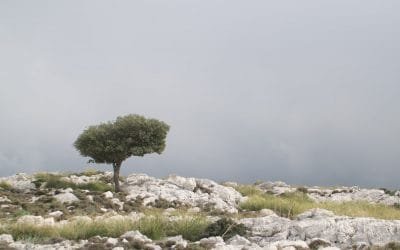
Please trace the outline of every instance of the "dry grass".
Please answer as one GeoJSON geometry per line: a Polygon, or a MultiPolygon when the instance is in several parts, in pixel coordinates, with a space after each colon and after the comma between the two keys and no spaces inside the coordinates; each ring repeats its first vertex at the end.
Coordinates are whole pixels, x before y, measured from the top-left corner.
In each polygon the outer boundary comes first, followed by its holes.
{"type": "Polygon", "coordinates": [[[105,220],[89,222],[85,221],[75,221],[63,225],[53,226],[47,226],[21,223],[3,224],[0,228],[0,234],[7,233],[12,234],[15,240],[19,240],[30,241],[36,243],[41,243],[56,238],[75,240],[87,239],[94,236],[118,237],[124,233],[131,230],[137,230],[154,240],[158,240],[164,237],[169,236],[181,235],[187,239],[198,239],[204,232],[210,223],[205,216],[194,216],[190,217],[182,216],[180,220],[170,221],[165,217],[159,214],[144,217],[136,222],[122,219],[116,220],[105,220]]]}
{"type": "Polygon", "coordinates": [[[371,217],[381,219],[400,219],[400,209],[393,206],[389,206],[381,204],[374,204],[366,202],[345,202],[341,203],[333,202],[327,202],[317,203],[308,198],[306,194],[299,192],[294,192],[294,193],[277,196],[266,194],[257,194],[251,195],[247,201],[240,204],[240,208],[244,210],[257,211],[266,208],[275,211],[278,215],[291,218],[312,208],[320,208],[329,210],[338,215],[342,215],[354,217],[371,217]]]}

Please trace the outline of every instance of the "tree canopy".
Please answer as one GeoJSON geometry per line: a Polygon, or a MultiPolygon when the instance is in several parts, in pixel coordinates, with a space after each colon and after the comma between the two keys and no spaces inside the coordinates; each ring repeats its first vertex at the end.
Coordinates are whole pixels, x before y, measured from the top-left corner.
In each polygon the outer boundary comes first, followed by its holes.
{"type": "Polygon", "coordinates": [[[161,154],[165,148],[166,144],[166,136],[169,130],[169,126],[163,122],[155,119],[147,119],[143,116],[130,114],[132,115],[120,116],[113,122],[109,122],[98,125],[90,126],[78,137],[74,144],[82,156],[89,157],[96,163],[105,163],[112,164],[117,162],[121,162],[132,156],[144,156],[145,154],[156,153],[161,154]]]}
{"type": "MultiPolygon", "coordinates": [[[[166,144],[166,137],[170,127],[165,123],[156,119],[149,119],[139,115],[133,114],[118,117],[115,121],[103,123],[98,125],[90,126],[81,133],[75,142],[74,145],[81,155],[86,157],[90,157],[92,162],[101,163],[113,164],[114,168],[114,176],[119,173],[119,169],[123,161],[132,156],[138,156],[142,157],[146,154],[155,153],[161,154],[165,148],[166,144]],[[117,167],[118,172],[115,171],[117,167]]],[[[117,190],[117,182],[116,187],[117,190]]]]}

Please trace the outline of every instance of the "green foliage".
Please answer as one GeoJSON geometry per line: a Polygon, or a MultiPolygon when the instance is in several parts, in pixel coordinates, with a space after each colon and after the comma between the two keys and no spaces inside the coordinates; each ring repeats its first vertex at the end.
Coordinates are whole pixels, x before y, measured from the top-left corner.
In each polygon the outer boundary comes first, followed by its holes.
{"type": "Polygon", "coordinates": [[[202,238],[214,236],[220,236],[225,240],[226,240],[236,235],[242,235],[242,236],[246,234],[246,228],[243,224],[239,224],[234,221],[230,218],[228,218],[224,217],[213,223],[208,226],[201,237],[202,238]]]}
{"type": "Polygon", "coordinates": [[[165,147],[165,141],[169,126],[163,122],[153,119],[148,119],[139,115],[128,115],[117,117],[116,121],[112,122],[103,123],[99,125],[91,126],[84,130],[75,142],[74,145],[82,156],[89,157],[96,163],[106,163],[111,164],[120,163],[132,156],[143,156],[150,153],[156,153],[161,154],[165,147]]]}

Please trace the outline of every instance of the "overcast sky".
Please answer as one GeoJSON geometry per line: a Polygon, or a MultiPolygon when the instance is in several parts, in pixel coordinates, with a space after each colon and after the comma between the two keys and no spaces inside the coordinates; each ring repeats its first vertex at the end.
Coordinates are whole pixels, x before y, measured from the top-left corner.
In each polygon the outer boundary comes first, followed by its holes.
{"type": "MultiPolygon", "coordinates": [[[[400,160],[400,1],[348,1],[236,1],[232,0],[60,1],[0,1],[0,169],[2,177],[16,172],[53,171],[79,171],[88,167],[87,161],[71,145],[86,126],[114,119],[120,115],[135,113],[163,120],[171,126],[164,154],[130,159],[123,163],[122,173],[141,172],[160,177],[172,174],[245,182],[260,180],[281,180],[293,184],[322,185],[357,185],[369,187],[399,188],[400,160]]],[[[112,170],[108,165],[97,165],[100,170],[112,170]]]]}

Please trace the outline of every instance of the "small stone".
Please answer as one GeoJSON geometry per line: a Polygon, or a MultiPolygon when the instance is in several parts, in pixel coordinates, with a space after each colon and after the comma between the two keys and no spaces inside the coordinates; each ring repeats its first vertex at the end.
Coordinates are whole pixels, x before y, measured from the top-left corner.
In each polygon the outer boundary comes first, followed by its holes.
{"type": "Polygon", "coordinates": [[[10,202],[12,201],[7,198],[9,197],[0,197],[0,202],[10,202]]]}
{"type": "Polygon", "coordinates": [[[86,196],[89,201],[91,202],[95,201],[94,200],[92,195],[88,195],[86,196]]]}
{"type": "Polygon", "coordinates": [[[115,204],[119,206],[118,210],[119,208],[119,210],[123,210],[124,202],[121,201],[117,198],[112,198],[111,200],[113,204],[115,204]]]}
{"type": "Polygon", "coordinates": [[[116,245],[118,243],[118,239],[114,238],[108,238],[106,242],[107,244],[116,245]]]}
{"type": "Polygon", "coordinates": [[[152,250],[161,250],[163,249],[159,246],[155,244],[146,244],[145,247],[145,249],[152,250]]]}
{"type": "Polygon", "coordinates": [[[105,198],[109,199],[113,198],[113,193],[110,191],[106,191],[108,192],[104,192],[103,194],[105,198]]]}
{"type": "Polygon", "coordinates": [[[201,239],[199,242],[202,247],[209,248],[213,248],[218,244],[223,244],[224,242],[222,238],[223,237],[218,236],[216,237],[210,237],[201,239]]]}
{"type": "Polygon", "coordinates": [[[189,243],[185,240],[183,238],[181,235],[177,235],[179,236],[170,237],[166,238],[166,243],[167,241],[168,245],[172,245],[179,249],[184,248],[186,248],[188,244],[189,243]]]}
{"type": "Polygon", "coordinates": [[[67,188],[62,191],[65,193],[72,193],[73,191],[73,189],[71,188],[67,188]]]}
{"type": "Polygon", "coordinates": [[[55,212],[51,212],[50,211],[49,216],[56,218],[58,218],[62,216],[63,214],[63,212],[61,211],[53,211],[55,212]]]}
{"type": "Polygon", "coordinates": [[[153,241],[146,236],[142,234],[138,231],[137,230],[135,231],[129,231],[123,234],[120,238],[128,239],[130,241],[136,241],[142,243],[150,243],[153,241]]]}
{"type": "Polygon", "coordinates": [[[10,244],[14,242],[12,235],[8,234],[1,234],[0,237],[0,244],[10,244]]]}
{"type": "Polygon", "coordinates": [[[238,246],[247,245],[251,244],[250,241],[243,237],[239,235],[236,235],[231,238],[227,240],[227,243],[230,245],[234,245],[238,246]]]}
{"type": "Polygon", "coordinates": [[[124,250],[124,248],[122,247],[116,247],[112,248],[112,250],[124,250]]]}
{"type": "Polygon", "coordinates": [[[100,208],[101,211],[105,213],[105,212],[109,211],[105,208],[100,208]]]}
{"type": "Polygon", "coordinates": [[[276,215],[275,212],[270,209],[264,209],[266,208],[262,209],[259,211],[259,213],[261,216],[265,216],[276,215]]]}

